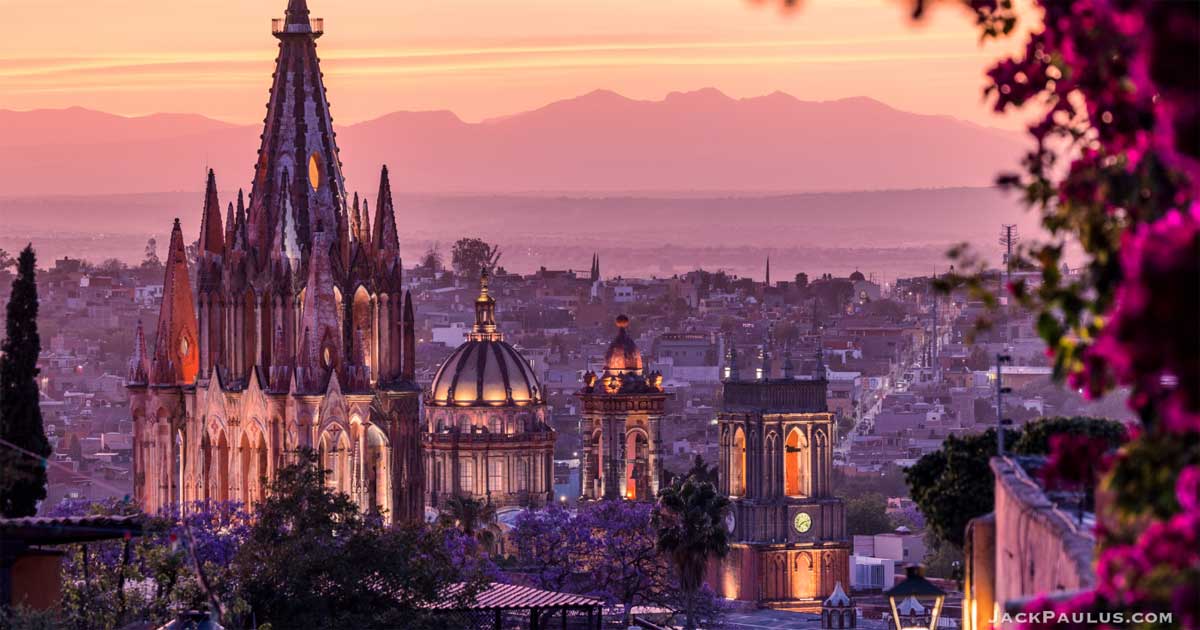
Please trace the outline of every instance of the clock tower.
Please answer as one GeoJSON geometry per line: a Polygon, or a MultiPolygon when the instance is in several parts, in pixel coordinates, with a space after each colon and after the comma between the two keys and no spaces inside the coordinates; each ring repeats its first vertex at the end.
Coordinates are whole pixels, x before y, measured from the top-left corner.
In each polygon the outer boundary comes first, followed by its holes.
{"type": "Polygon", "coordinates": [[[846,535],[843,500],[831,494],[832,448],[836,438],[836,422],[826,406],[826,383],[822,361],[816,361],[815,374],[806,378],[793,376],[790,357],[784,357],[780,378],[772,376],[769,349],[762,349],[763,367],[755,371],[754,380],[741,380],[736,369],[726,370],[718,419],[720,440],[720,489],[733,500],[726,526],[731,532],[731,552],[713,570],[710,582],[725,597],[759,602],[767,605],[816,611],[838,582],[849,583],[850,545],[846,535]]]}

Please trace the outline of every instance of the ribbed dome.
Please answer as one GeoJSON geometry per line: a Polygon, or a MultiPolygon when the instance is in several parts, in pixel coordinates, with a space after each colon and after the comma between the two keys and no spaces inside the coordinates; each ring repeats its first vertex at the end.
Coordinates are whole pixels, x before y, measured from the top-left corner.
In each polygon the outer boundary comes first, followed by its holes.
{"type": "Polygon", "coordinates": [[[616,324],[618,328],[618,334],[611,343],[606,353],[605,360],[605,373],[619,375],[632,372],[639,373],[643,370],[643,362],[641,353],[636,344],[626,331],[630,321],[625,315],[621,315],[616,318],[616,324]]]}
{"type": "Polygon", "coordinates": [[[468,337],[442,364],[432,382],[425,404],[435,406],[495,406],[541,404],[543,400],[540,385],[527,361],[503,337],[497,330],[494,317],[495,301],[488,293],[488,276],[485,270],[481,278],[481,294],[475,301],[476,323],[468,337]]]}
{"type": "Polygon", "coordinates": [[[535,404],[542,401],[540,386],[528,362],[509,344],[501,340],[468,340],[457,348],[444,362],[433,379],[427,404],[438,406],[487,406],[535,404]]]}

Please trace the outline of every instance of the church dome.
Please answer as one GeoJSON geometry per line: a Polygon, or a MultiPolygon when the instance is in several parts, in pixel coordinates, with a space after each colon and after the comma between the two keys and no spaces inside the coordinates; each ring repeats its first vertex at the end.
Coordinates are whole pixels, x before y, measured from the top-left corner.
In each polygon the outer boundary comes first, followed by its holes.
{"type": "Polygon", "coordinates": [[[426,404],[431,406],[486,407],[540,404],[544,402],[540,386],[527,360],[510,344],[505,342],[495,323],[495,300],[488,293],[488,278],[486,270],[481,278],[481,294],[475,301],[476,322],[466,341],[445,360],[435,375],[426,399],[426,404]]]}
{"type": "Polygon", "coordinates": [[[606,353],[605,360],[605,373],[619,375],[632,372],[639,373],[643,370],[643,362],[641,353],[633,339],[628,335],[627,330],[629,323],[629,317],[620,314],[616,319],[618,330],[617,336],[612,341],[606,353]]]}

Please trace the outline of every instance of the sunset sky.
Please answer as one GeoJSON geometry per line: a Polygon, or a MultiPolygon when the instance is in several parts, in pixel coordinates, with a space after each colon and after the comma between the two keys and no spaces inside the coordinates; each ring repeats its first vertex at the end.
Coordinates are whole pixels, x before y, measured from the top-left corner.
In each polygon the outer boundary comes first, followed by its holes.
{"type": "MultiPolygon", "coordinates": [[[[992,115],[981,97],[984,67],[1016,42],[981,45],[970,15],[956,8],[941,8],[917,26],[908,19],[908,3],[888,0],[810,0],[788,16],[776,4],[729,0],[405,0],[308,0],[314,16],[327,20],[319,47],[334,116],[341,123],[362,121],[396,110],[450,109],[469,122],[517,112],[604,87],[634,98],[659,99],[669,92],[713,86],[737,98],[781,90],[810,101],[867,95],[904,110],[952,116],[1011,129],[1016,122],[992,115]]],[[[127,115],[161,112],[192,112],[243,124],[262,120],[276,44],[270,33],[270,18],[282,16],[286,0],[0,0],[9,25],[0,46],[0,109],[62,108],[77,105],[127,115]]]]}

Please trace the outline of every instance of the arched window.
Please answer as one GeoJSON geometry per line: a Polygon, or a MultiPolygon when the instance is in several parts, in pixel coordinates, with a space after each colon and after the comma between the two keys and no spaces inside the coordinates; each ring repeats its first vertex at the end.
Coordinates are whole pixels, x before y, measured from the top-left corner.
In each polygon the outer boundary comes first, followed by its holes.
{"type": "Polygon", "coordinates": [[[252,493],[254,471],[252,467],[252,447],[247,433],[243,433],[240,442],[238,451],[239,457],[239,468],[241,484],[241,494],[239,499],[248,506],[252,505],[254,501],[253,491],[252,493]]]}
{"type": "Polygon", "coordinates": [[[626,440],[626,499],[633,500],[645,500],[650,498],[650,478],[648,464],[648,457],[649,451],[647,438],[644,432],[639,430],[628,432],[626,440]]]}
{"type": "Polygon", "coordinates": [[[381,511],[386,513],[391,511],[390,468],[390,451],[385,434],[376,426],[370,426],[367,431],[366,438],[366,450],[364,464],[368,505],[365,507],[369,511],[381,511]]]}
{"type": "Polygon", "coordinates": [[[215,494],[218,501],[228,501],[231,499],[230,488],[230,448],[225,431],[222,430],[219,439],[215,463],[216,469],[216,490],[215,494]]]}
{"type": "Polygon", "coordinates": [[[746,439],[744,431],[741,427],[737,427],[731,447],[730,482],[730,495],[735,496],[743,496],[746,492],[746,439]]]}
{"type": "MultiPolygon", "coordinates": [[[[375,380],[379,378],[381,371],[377,365],[375,349],[375,326],[370,297],[365,288],[360,286],[354,293],[352,306],[353,314],[353,334],[362,336],[366,367],[370,369],[371,379],[375,380]]],[[[356,361],[363,357],[351,357],[356,361]]]]}
{"type": "Polygon", "coordinates": [[[809,463],[811,459],[807,440],[799,428],[793,428],[788,434],[784,450],[784,495],[795,497],[809,496],[809,482],[810,478],[809,463]]]}

